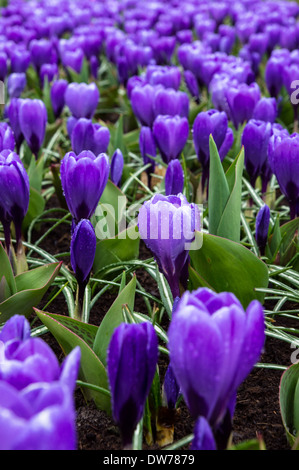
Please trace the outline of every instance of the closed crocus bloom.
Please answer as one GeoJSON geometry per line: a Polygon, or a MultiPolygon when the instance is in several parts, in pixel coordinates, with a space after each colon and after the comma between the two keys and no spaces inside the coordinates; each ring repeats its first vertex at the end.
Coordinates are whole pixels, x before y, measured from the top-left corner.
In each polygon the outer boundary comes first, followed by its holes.
{"type": "Polygon", "coordinates": [[[7,116],[9,120],[9,123],[13,131],[16,143],[16,149],[18,153],[19,151],[20,147],[23,141],[24,141],[24,137],[20,126],[19,112],[20,106],[23,100],[19,98],[12,98],[8,105],[6,106],[5,111],[7,116]]]}
{"type": "Polygon", "coordinates": [[[53,64],[49,63],[51,64],[46,63],[41,66],[39,74],[40,76],[41,86],[43,87],[45,83],[46,79],[50,84],[55,78],[57,78],[59,73],[57,64],[55,63],[53,64]]]}
{"type": "Polygon", "coordinates": [[[47,63],[52,62],[53,54],[53,46],[52,42],[47,39],[35,39],[30,42],[29,49],[31,56],[31,61],[33,65],[34,65],[38,72],[43,64],[47,63]]]}
{"type": "Polygon", "coordinates": [[[0,125],[0,152],[5,149],[9,149],[9,150],[13,151],[15,147],[15,140],[13,132],[10,126],[5,122],[1,122],[0,125]]]}
{"type": "Polygon", "coordinates": [[[75,450],[77,445],[76,426],[76,416],[73,395],[80,364],[80,347],[76,348],[68,355],[60,366],[55,355],[49,346],[40,338],[30,338],[30,325],[24,316],[16,315],[6,322],[0,334],[0,340],[3,346],[1,351],[0,370],[0,450],[75,450]]]}
{"type": "Polygon", "coordinates": [[[71,139],[72,147],[73,151],[77,154],[81,153],[84,150],[89,150],[96,155],[106,152],[108,148],[110,137],[110,133],[108,128],[99,124],[91,122],[91,119],[84,118],[80,118],[75,123],[71,133],[71,139]]]}
{"type": "Polygon", "coordinates": [[[184,182],[184,174],[183,169],[178,159],[170,161],[166,170],[165,179],[165,192],[166,196],[171,195],[176,195],[183,192],[184,182]]]}
{"type": "Polygon", "coordinates": [[[27,50],[22,48],[15,50],[11,52],[10,57],[11,72],[14,73],[25,73],[27,70],[30,64],[31,59],[30,54],[31,53],[27,50]]]}
{"type": "Polygon", "coordinates": [[[195,118],[193,126],[193,140],[196,153],[203,169],[202,184],[203,188],[208,177],[209,171],[210,154],[209,143],[210,135],[212,135],[219,152],[224,143],[228,129],[228,119],[225,112],[212,109],[207,111],[201,112],[195,118]]]}
{"type": "Polygon", "coordinates": [[[122,176],[124,164],[124,160],[123,155],[120,149],[116,149],[112,156],[111,161],[110,174],[111,180],[115,185],[119,185],[122,176]]]}
{"type": "Polygon", "coordinates": [[[200,96],[200,91],[197,79],[192,71],[187,70],[185,71],[184,72],[184,77],[187,88],[192,97],[195,98],[196,102],[199,102],[200,96]]]}
{"type": "Polygon", "coordinates": [[[253,112],[256,105],[261,96],[259,87],[257,83],[255,81],[249,85],[242,83],[236,86],[228,87],[226,94],[227,100],[229,107],[231,118],[236,129],[242,124],[252,118],[253,112]]]}
{"type": "Polygon", "coordinates": [[[110,341],[107,354],[107,370],[112,399],[112,408],[113,416],[120,429],[124,448],[130,448],[132,444],[133,436],[135,430],[138,423],[142,417],[146,400],[149,393],[154,378],[158,356],[158,340],[153,326],[148,322],[136,324],[121,323],[115,330],[110,341]]]}
{"type": "Polygon", "coordinates": [[[22,223],[28,209],[29,201],[29,177],[18,155],[7,148],[0,153],[0,192],[1,196],[0,207],[0,219],[3,224],[6,237],[7,250],[9,250],[10,240],[9,227],[12,220],[15,226],[17,245],[21,239],[21,233],[22,223]]]}
{"type": "Polygon", "coordinates": [[[181,79],[181,73],[179,68],[175,66],[170,66],[148,65],[146,72],[146,80],[152,85],[156,85],[160,84],[167,88],[171,88],[175,90],[179,90],[181,79]]]}
{"type": "Polygon", "coordinates": [[[227,155],[233,144],[234,140],[234,135],[233,131],[229,126],[227,129],[225,138],[219,150],[219,156],[221,160],[222,161],[227,155]]]}
{"type": "Polygon", "coordinates": [[[66,154],[62,161],[61,168],[61,178],[62,186],[68,207],[73,217],[77,222],[81,219],[89,219],[94,212],[97,206],[108,180],[109,174],[109,160],[107,154],[101,154],[96,156],[90,151],[84,151],[77,155],[72,151],[66,154]]]}
{"type": "Polygon", "coordinates": [[[278,97],[283,86],[283,73],[286,61],[283,57],[279,57],[271,56],[267,62],[265,69],[265,81],[269,92],[271,97],[277,98],[278,97]]]}
{"type": "Polygon", "coordinates": [[[179,194],[175,196],[170,196],[156,195],[148,201],[143,204],[139,212],[138,219],[138,224],[140,236],[153,254],[159,267],[160,272],[164,274],[169,284],[174,298],[180,295],[180,281],[185,287],[187,279],[187,270],[188,266],[190,245],[194,239],[195,235],[195,230],[200,230],[200,215],[198,207],[194,204],[189,204],[184,195],[179,194]]]}
{"type": "Polygon", "coordinates": [[[224,292],[218,294],[206,288],[200,288],[192,292],[186,290],[177,306],[168,330],[170,360],[175,376],[187,405],[192,415],[196,419],[201,416],[209,422],[214,434],[228,417],[232,418],[234,411],[237,390],[258,360],[263,349],[265,338],[264,311],[261,304],[255,300],[251,302],[245,311],[237,298],[232,293],[224,292]]]}
{"type": "Polygon", "coordinates": [[[208,451],[217,450],[215,439],[211,428],[207,420],[203,417],[199,417],[196,422],[194,428],[194,437],[191,445],[190,450],[194,451],[195,450],[199,450],[208,451]]]}
{"type": "Polygon", "coordinates": [[[0,51],[0,80],[3,81],[4,81],[7,74],[8,69],[7,64],[7,55],[3,52],[0,51]]]}
{"type": "Polygon", "coordinates": [[[75,50],[65,50],[62,54],[61,60],[64,67],[69,67],[77,73],[79,74],[82,68],[84,58],[84,54],[83,49],[79,48],[75,50]]]}
{"type": "Polygon", "coordinates": [[[140,130],[139,141],[139,146],[141,155],[143,159],[144,164],[146,165],[150,163],[152,165],[146,170],[148,177],[148,185],[150,188],[151,177],[149,175],[155,171],[155,161],[151,157],[156,157],[156,144],[153,135],[152,129],[146,126],[142,126],[140,130]]]}
{"type": "Polygon", "coordinates": [[[269,153],[269,163],[273,172],[276,177],[281,190],[289,202],[290,207],[291,219],[299,215],[299,135],[295,133],[287,137],[281,135],[273,136],[272,147],[269,153]]]}
{"type": "Polygon", "coordinates": [[[166,89],[162,89],[158,91],[155,96],[154,104],[154,108],[155,116],[162,115],[166,115],[173,116],[177,115],[179,116],[188,118],[189,112],[189,98],[187,93],[180,91],[176,91],[170,88],[166,89]]]}
{"type": "Polygon", "coordinates": [[[266,245],[267,243],[269,227],[270,219],[270,211],[269,207],[265,204],[258,212],[256,219],[256,231],[255,235],[258,246],[262,255],[264,254],[266,245]]]}
{"type": "Polygon", "coordinates": [[[26,86],[27,81],[26,78],[26,74],[24,73],[14,73],[10,74],[7,80],[7,84],[8,94],[10,98],[19,98],[26,86]]]}
{"type": "Polygon", "coordinates": [[[271,124],[264,121],[260,121],[252,119],[245,125],[242,136],[242,145],[244,146],[245,158],[245,166],[250,178],[250,182],[253,187],[255,187],[257,177],[261,175],[262,169],[268,157],[268,146],[271,133],[271,124]]]}
{"type": "Polygon", "coordinates": [[[73,116],[78,119],[81,117],[84,117],[90,119],[92,118],[94,114],[98,104],[100,96],[99,91],[95,83],[88,84],[84,83],[75,83],[75,82],[68,85],[65,95],[65,100],[66,104],[69,108],[73,116]]]}
{"type": "Polygon", "coordinates": [[[152,127],[154,120],[156,116],[154,108],[155,96],[158,90],[164,87],[160,85],[153,86],[149,84],[145,84],[144,86],[136,86],[132,89],[131,94],[131,101],[132,109],[134,113],[136,118],[142,126],[152,127]]]}
{"type": "Polygon", "coordinates": [[[169,163],[173,159],[179,158],[180,155],[184,148],[189,136],[189,125],[187,117],[160,115],[155,120],[153,126],[153,134],[158,148],[159,148],[162,158],[165,163],[169,163]]]}
{"type": "Polygon", "coordinates": [[[166,404],[169,409],[175,409],[176,405],[177,402],[180,395],[180,389],[178,385],[172,369],[170,363],[165,374],[163,386],[163,397],[166,404]]]}
{"type": "Polygon", "coordinates": [[[67,80],[61,79],[59,80],[55,80],[52,84],[50,92],[50,97],[53,110],[55,118],[58,118],[61,114],[65,104],[65,94],[68,84],[67,80]]]}
{"type": "Polygon", "coordinates": [[[274,123],[278,115],[278,113],[277,102],[275,98],[270,98],[262,97],[257,103],[254,109],[253,115],[253,119],[274,123]]]}
{"type": "Polygon", "coordinates": [[[96,248],[96,237],[94,229],[91,223],[88,219],[81,219],[75,227],[72,235],[70,252],[71,256],[71,264],[77,280],[80,286],[85,285],[89,277],[93,265],[96,248]]]}
{"type": "Polygon", "coordinates": [[[37,159],[37,157],[44,140],[47,122],[47,111],[45,105],[43,101],[39,99],[24,99],[21,103],[19,109],[19,116],[20,128],[23,135],[30,149],[37,159]]]}

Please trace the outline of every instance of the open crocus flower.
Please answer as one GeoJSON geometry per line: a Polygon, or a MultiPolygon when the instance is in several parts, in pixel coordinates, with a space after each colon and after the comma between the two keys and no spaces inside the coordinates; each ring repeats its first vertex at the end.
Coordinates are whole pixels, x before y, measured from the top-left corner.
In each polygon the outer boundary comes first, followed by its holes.
{"type": "Polygon", "coordinates": [[[159,194],[154,196],[143,204],[139,212],[138,219],[138,224],[140,236],[154,255],[160,270],[165,275],[173,294],[174,298],[180,295],[179,283],[186,285],[188,268],[190,245],[194,239],[195,234],[195,230],[200,230],[200,214],[199,209],[194,203],[190,204],[183,194],[164,196],[159,194]]]}
{"type": "Polygon", "coordinates": [[[189,409],[195,419],[201,416],[206,418],[215,432],[219,429],[228,415],[233,416],[237,390],[258,360],[263,348],[265,337],[264,312],[261,304],[257,301],[252,301],[245,311],[238,299],[231,293],[223,292],[218,294],[206,288],[200,288],[192,292],[186,291],[177,305],[168,331],[170,359],[172,368],[177,381],[189,409]]]}
{"type": "Polygon", "coordinates": [[[131,324],[123,323],[116,328],[109,343],[107,359],[107,369],[112,399],[112,404],[113,416],[121,431],[124,447],[130,447],[136,427],[142,417],[146,400],[155,374],[158,357],[158,339],[154,327],[148,322],[137,324],[131,324]]]}
{"type": "Polygon", "coordinates": [[[89,219],[94,212],[107,183],[110,169],[109,160],[108,156],[103,153],[97,156],[90,151],[84,151],[77,155],[72,151],[66,154],[62,161],[61,168],[61,178],[62,186],[68,207],[73,217],[77,222],[81,219],[89,219]]]}
{"type": "Polygon", "coordinates": [[[61,367],[52,349],[40,338],[30,338],[30,327],[28,321],[22,316],[16,315],[7,321],[0,333],[1,348],[0,369],[0,450],[76,450],[76,417],[73,396],[80,363],[80,348],[75,348],[65,359],[61,367]]]}

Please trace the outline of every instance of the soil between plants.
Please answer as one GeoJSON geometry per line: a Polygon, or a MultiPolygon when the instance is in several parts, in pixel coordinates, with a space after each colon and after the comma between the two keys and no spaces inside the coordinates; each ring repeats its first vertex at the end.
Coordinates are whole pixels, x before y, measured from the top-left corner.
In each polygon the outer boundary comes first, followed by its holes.
{"type": "MultiPolygon", "coordinates": [[[[259,437],[263,439],[267,450],[291,450],[286,437],[280,414],[279,399],[279,385],[283,371],[267,368],[255,367],[239,388],[233,423],[233,443],[235,444],[259,437]]],[[[77,416],[77,450],[121,450],[121,440],[118,428],[111,417],[104,412],[97,409],[92,402],[86,402],[79,387],[75,392],[75,401],[77,416]]],[[[291,355],[293,351],[288,343],[267,336],[263,353],[260,359],[260,363],[275,364],[286,366],[291,366],[291,355]]],[[[69,250],[70,236],[67,228],[61,225],[58,229],[43,241],[41,247],[53,254],[69,250]]],[[[186,406],[181,402],[174,428],[174,442],[192,433],[194,423],[186,406]]],[[[108,290],[98,301],[90,316],[90,323],[98,326],[118,293],[108,290]]],[[[146,290],[154,295],[159,296],[158,291],[150,276],[142,270],[137,270],[136,274],[139,281],[146,290]]],[[[61,294],[52,302],[47,310],[52,313],[63,314],[67,315],[67,306],[64,298],[61,294]]],[[[63,359],[63,353],[51,333],[41,336],[52,348],[61,362],[63,359]]],[[[286,318],[281,319],[277,316],[275,320],[280,325],[298,328],[298,320],[286,318]]],[[[136,311],[147,312],[143,297],[136,295],[136,311]]],[[[140,258],[147,258],[152,256],[141,243],[140,258]]],[[[166,368],[165,358],[161,358],[159,365],[162,378],[166,368]]],[[[158,445],[148,446],[144,443],[144,450],[150,450],[159,449],[158,445]]],[[[42,308],[47,303],[51,290],[38,307],[42,308]]],[[[39,323],[35,320],[34,327],[39,323]]],[[[36,239],[42,234],[38,233],[36,239]]],[[[49,227],[43,227],[44,231],[49,227]]],[[[64,260],[67,265],[68,260],[64,260]]]]}

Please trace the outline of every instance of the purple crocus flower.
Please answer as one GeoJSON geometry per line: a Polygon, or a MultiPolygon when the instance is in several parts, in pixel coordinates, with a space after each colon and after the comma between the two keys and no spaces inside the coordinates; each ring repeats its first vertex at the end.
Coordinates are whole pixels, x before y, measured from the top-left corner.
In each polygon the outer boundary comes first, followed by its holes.
{"type": "Polygon", "coordinates": [[[9,149],[9,150],[13,151],[15,147],[15,140],[13,132],[11,128],[8,123],[4,122],[0,122],[0,152],[5,149],[9,149]]]}
{"type": "Polygon", "coordinates": [[[207,420],[201,415],[197,420],[194,427],[194,437],[190,449],[191,451],[197,450],[210,451],[217,450],[217,446],[215,440],[212,430],[207,420]]]}
{"type": "Polygon", "coordinates": [[[154,106],[154,110],[155,116],[162,115],[166,115],[173,116],[177,115],[179,116],[188,118],[189,114],[189,98],[187,93],[181,91],[177,91],[170,88],[166,89],[162,88],[155,93],[154,106]]]}
{"type": "Polygon", "coordinates": [[[130,97],[131,101],[132,109],[136,118],[142,126],[152,127],[153,123],[155,119],[156,115],[154,108],[155,98],[157,91],[163,89],[162,85],[153,86],[149,84],[144,84],[146,85],[135,86],[131,91],[130,97]]]}
{"type": "Polygon", "coordinates": [[[262,97],[257,103],[254,109],[252,118],[256,120],[264,121],[272,123],[274,123],[278,115],[278,113],[277,102],[275,98],[271,98],[262,97]]]}
{"type": "Polygon", "coordinates": [[[75,227],[72,234],[70,251],[72,268],[75,273],[79,288],[79,299],[82,306],[82,302],[84,294],[84,289],[88,281],[95,257],[96,247],[96,237],[94,229],[91,223],[88,219],[81,219],[75,227]]]}
{"type": "Polygon", "coordinates": [[[46,63],[51,63],[55,61],[55,54],[53,45],[51,41],[47,39],[35,39],[30,42],[29,49],[31,56],[31,61],[34,66],[39,73],[41,66],[46,63]]]}
{"type": "Polygon", "coordinates": [[[28,50],[21,48],[17,48],[11,52],[10,57],[11,73],[26,73],[31,61],[30,53],[28,50]]]}
{"type": "Polygon", "coordinates": [[[8,71],[7,62],[7,56],[4,51],[0,51],[0,80],[3,81],[4,81],[8,71]]]}
{"type": "Polygon", "coordinates": [[[1,196],[0,209],[0,219],[4,228],[6,245],[7,252],[9,251],[10,243],[10,224],[12,220],[15,226],[17,246],[21,239],[22,222],[27,212],[29,204],[29,177],[18,155],[7,148],[0,153],[0,192],[1,196]]]}
{"type": "Polygon", "coordinates": [[[120,429],[122,437],[124,448],[130,448],[132,443],[134,432],[138,423],[142,417],[146,400],[149,393],[154,378],[158,356],[158,341],[156,333],[153,326],[148,322],[136,324],[121,323],[115,330],[110,341],[107,354],[107,369],[112,399],[112,408],[113,416],[120,429]]]}
{"type": "Polygon", "coordinates": [[[25,99],[21,101],[19,109],[19,116],[20,128],[23,135],[30,149],[37,159],[40,148],[43,143],[45,137],[45,133],[47,124],[47,111],[45,105],[43,101],[38,99],[25,99]]]}
{"type": "Polygon", "coordinates": [[[164,379],[163,388],[163,392],[164,398],[168,408],[171,409],[175,409],[176,405],[177,402],[180,395],[180,388],[178,385],[172,369],[170,364],[169,364],[166,371],[164,379]]]}
{"type": "Polygon", "coordinates": [[[179,68],[175,66],[169,66],[149,65],[146,70],[146,76],[145,74],[146,81],[152,85],[156,85],[160,84],[167,88],[171,88],[175,90],[179,90],[181,79],[181,73],[179,68]]]}
{"type": "Polygon", "coordinates": [[[79,74],[82,68],[84,57],[84,53],[82,49],[80,48],[75,49],[77,50],[65,50],[61,55],[61,60],[64,67],[69,67],[77,73],[79,74]]]}
{"type": "Polygon", "coordinates": [[[123,154],[120,149],[116,149],[111,158],[111,162],[110,173],[111,180],[115,185],[119,185],[122,176],[124,164],[124,159],[123,154]]]}
{"type": "Polygon", "coordinates": [[[20,147],[24,140],[24,136],[21,129],[20,124],[19,112],[20,106],[23,101],[21,98],[12,98],[8,105],[6,106],[5,111],[7,118],[8,116],[9,123],[13,131],[16,143],[16,147],[17,153],[19,153],[20,147]]]}
{"type": "Polygon", "coordinates": [[[281,190],[289,202],[290,207],[291,219],[299,215],[299,135],[295,133],[289,136],[279,135],[273,135],[270,140],[269,145],[271,145],[271,150],[269,153],[269,163],[272,170],[276,177],[281,190]]]}
{"type": "Polygon", "coordinates": [[[39,74],[40,78],[41,86],[43,88],[45,81],[46,78],[49,84],[50,83],[56,78],[57,78],[59,73],[57,64],[55,63],[46,63],[41,66],[39,74]]]}
{"type": "Polygon", "coordinates": [[[141,155],[143,159],[144,164],[146,165],[150,163],[152,165],[146,170],[148,177],[148,186],[150,187],[151,178],[150,174],[154,172],[155,168],[155,161],[151,157],[156,157],[156,144],[153,135],[152,129],[146,126],[142,126],[140,131],[139,140],[139,146],[141,155]]]}
{"type": "Polygon", "coordinates": [[[61,114],[65,104],[65,93],[68,86],[68,82],[64,79],[60,79],[58,80],[53,81],[51,88],[50,93],[51,102],[55,118],[58,118],[61,114]]]}
{"type": "Polygon", "coordinates": [[[106,153],[109,143],[110,137],[110,133],[108,128],[97,123],[93,123],[91,119],[83,118],[79,118],[75,123],[72,129],[71,136],[71,142],[73,151],[77,154],[81,153],[84,150],[89,150],[95,154],[96,156],[102,153],[106,153]]]}
{"type": "Polygon", "coordinates": [[[185,70],[187,71],[184,71],[184,77],[187,88],[191,96],[195,99],[197,103],[199,103],[200,95],[201,95],[200,90],[197,79],[193,72],[189,70],[185,70]]]}
{"type": "Polygon", "coordinates": [[[189,125],[188,120],[186,117],[162,115],[158,115],[153,124],[153,135],[162,158],[165,163],[169,163],[173,159],[179,158],[180,155],[184,148],[189,136],[189,125]]]}
{"type": "Polygon", "coordinates": [[[30,338],[30,326],[24,316],[16,315],[6,322],[0,333],[0,340],[3,346],[1,350],[0,371],[0,450],[75,450],[77,445],[76,426],[76,416],[73,395],[80,364],[80,347],[76,348],[66,357],[61,366],[51,348],[40,338],[30,338]]]}
{"type": "Polygon", "coordinates": [[[234,294],[228,292],[216,293],[206,288],[200,288],[192,292],[186,291],[183,295],[172,318],[168,332],[170,359],[173,371],[187,405],[192,415],[196,419],[201,416],[209,422],[214,434],[222,425],[228,414],[232,418],[234,411],[237,390],[258,360],[263,349],[265,338],[264,311],[261,304],[255,300],[250,303],[245,311],[241,304],[234,294]]]}
{"type": "Polygon", "coordinates": [[[269,92],[271,97],[277,98],[284,84],[283,82],[284,78],[284,68],[286,63],[286,59],[282,57],[271,56],[267,62],[265,69],[265,81],[269,92]]]}
{"type": "Polygon", "coordinates": [[[190,245],[194,239],[195,235],[195,230],[200,230],[200,215],[198,207],[194,204],[189,204],[185,196],[181,194],[174,196],[164,196],[159,194],[154,196],[143,204],[139,212],[138,219],[138,224],[140,236],[144,241],[147,246],[152,252],[158,264],[160,272],[164,274],[168,282],[174,298],[180,295],[180,282],[185,286],[188,277],[187,273],[190,245]]]}
{"type": "Polygon", "coordinates": [[[219,111],[215,109],[211,109],[211,110],[200,112],[194,120],[193,129],[193,140],[196,153],[199,160],[202,166],[203,171],[202,180],[202,188],[204,188],[209,174],[210,153],[209,146],[209,140],[211,134],[220,153],[222,147],[225,143],[225,150],[220,154],[224,158],[230,147],[226,144],[228,143],[232,144],[231,138],[232,134],[232,131],[228,131],[228,119],[226,113],[223,111],[219,111]]]}
{"type": "Polygon", "coordinates": [[[265,248],[267,243],[269,227],[270,219],[270,211],[269,207],[265,204],[266,205],[262,206],[258,212],[256,219],[256,231],[255,235],[258,247],[259,247],[262,256],[263,254],[264,256],[265,248]]]}
{"type": "Polygon", "coordinates": [[[183,192],[184,182],[184,172],[182,167],[178,159],[170,161],[167,167],[165,175],[165,192],[166,196],[173,195],[177,195],[183,192]]]}
{"type": "Polygon", "coordinates": [[[226,95],[228,104],[230,112],[231,118],[236,129],[242,124],[250,119],[251,119],[254,109],[261,96],[259,87],[257,83],[254,82],[249,85],[242,83],[238,85],[232,86],[227,88],[226,95]]]}
{"type": "Polygon", "coordinates": [[[86,83],[74,83],[69,84],[65,93],[65,103],[69,108],[73,116],[78,119],[81,117],[84,117],[90,119],[92,118],[98,105],[99,100],[100,96],[99,91],[95,83],[86,84],[86,83]]]}
{"type": "Polygon", "coordinates": [[[62,186],[68,207],[75,221],[78,222],[82,219],[89,219],[94,212],[107,183],[109,175],[109,160],[107,155],[103,153],[97,156],[90,151],[84,151],[77,155],[73,152],[67,153],[63,159],[61,165],[61,178],[62,186]]]}
{"type": "Polygon", "coordinates": [[[254,120],[256,119],[250,119],[244,128],[242,136],[242,145],[244,146],[245,158],[245,166],[250,178],[250,182],[253,187],[255,187],[257,177],[261,175],[262,169],[264,166],[268,157],[268,146],[271,133],[271,125],[269,122],[254,120]]]}
{"type": "Polygon", "coordinates": [[[19,98],[24,90],[27,82],[25,73],[14,73],[10,74],[7,80],[7,86],[8,94],[10,98],[19,98]]]}

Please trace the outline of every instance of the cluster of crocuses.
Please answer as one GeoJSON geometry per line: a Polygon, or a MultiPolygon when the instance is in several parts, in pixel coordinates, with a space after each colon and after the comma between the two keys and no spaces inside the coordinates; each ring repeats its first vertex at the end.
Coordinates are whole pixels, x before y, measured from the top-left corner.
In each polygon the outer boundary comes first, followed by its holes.
{"type": "Polygon", "coordinates": [[[40,338],[31,336],[30,325],[23,315],[15,315],[5,324],[0,333],[0,450],[76,450],[77,446],[76,417],[74,398],[74,391],[79,370],[81,353],[79,347],[73,349],[60,365],[52,349],[40,338]]]}

